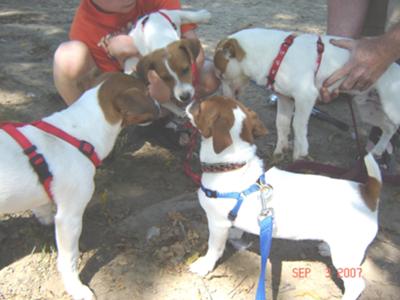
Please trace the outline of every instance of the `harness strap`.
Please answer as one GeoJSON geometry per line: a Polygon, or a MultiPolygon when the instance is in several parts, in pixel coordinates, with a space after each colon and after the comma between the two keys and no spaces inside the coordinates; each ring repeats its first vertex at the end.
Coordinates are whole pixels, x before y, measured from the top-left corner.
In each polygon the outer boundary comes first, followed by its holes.
{"type": "Polygon", "coordinates": [[[231,198],[236,199],[237,202],[228,215],[228,219],[231,221],[235,220],[245,197],[255,192],[260,190],[260,186],[265,184],[265,177],[264,172],[257,180],[255,184],[251,185],[250,187],[245,190],[241,192],[237,192],[221,193],[217,191],[205,188],[201,183],[200,187],[207,197],[212,198],[231,198]]]}
{"type": "MultiPolygon", "coordinates": [[[[178,29],[176,25],[171,19],[168,15],[161,11],[156,11],[165,18],[171,25],[174,29],[176,32],[177,30],[178,29]]],[[[147,15],[143,18],[141,25],[142,23],[142,31],[143,31],[146,24],[150,16],[150,15],[151,14],[147,15]]]]}
{"type": "Polygon", "coordinates": [[[281,45],[280,49],[277,55],[273,61],[267,77],[267,88],[268,88],[274,91],[274,88],[275,78],[280,67],[281,63],[289,48],[292,44],[297,35],[291,34],[290,34],[290,35],[286,37],[284,41],[281,45]]]}
{"type": "Polygon", "coordinates": [[[316,67],[317,65],[315,72],[315,76],[316,76],[319,70],[322,59],[322,57],[324,50],[324,45],[322,41],[321,36],[319,36],[317,42],[317,54],[316,67]]]}
{"type": "Polygon", "coordinates": [[[101,165],[101,161],[94,149],[93,145],[86,141],[77,139],[64,131],[44,121],[40,120],[32,123],[31,125],[36,127],[39,129],[57,137],[65,141],[75,147],[88,158],[91,160],[93,164],[97,167],[101,165]]]}
{"type": "Polygon", "coordinates": [[[168,20],[171,25],[174,29],[176,32],[178,29],[176,25],[171,19],[168,15],[161,11],[158,11],[158,13],[162,15],[164,18],[168,20]]]}
{"type": "Polygon", "coordinates": [[[23,150],[24,154],[27,156],[32,167],[38,176],[39,180],[43,186],[47,194],[51,201],[53,201],[53,196],[50,187],[53,176],[49,170],[48,165],[45,159],[42,154],[37,152],[37,148],[16,128],[21,127],[20,124],[15,125],[8,123],[1,126],[2,129],[20,145],[23,150]]]}

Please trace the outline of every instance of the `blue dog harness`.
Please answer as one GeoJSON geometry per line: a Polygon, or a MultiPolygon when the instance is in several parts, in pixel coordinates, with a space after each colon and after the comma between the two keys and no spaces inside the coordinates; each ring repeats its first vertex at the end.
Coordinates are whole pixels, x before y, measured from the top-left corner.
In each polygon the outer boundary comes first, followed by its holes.
{"type": "Polygon", "coordinates": [[[241,192],[237,192],[221,193],[217,191],[208,189],[201,184],[200,188],[208,198],[225,198],[236,199],[236,203],[232,210],[228,213],[228,219],[233,222],[236,218],[245,197],[255,192],[260,192],[260,196],[262,203],[262,209],[258,218],[260,229],[260,243],[261,267],[259,279],[256,296],[256,300],[265,300],[265,285],[266,265],[270,252],[272,238],[273,224],[273,209],[268,207],[267,202],[272,195],[272,186],[265,183],[265,174],[263,173],[257,180],[255,183],[245,190],[241,192]]]}

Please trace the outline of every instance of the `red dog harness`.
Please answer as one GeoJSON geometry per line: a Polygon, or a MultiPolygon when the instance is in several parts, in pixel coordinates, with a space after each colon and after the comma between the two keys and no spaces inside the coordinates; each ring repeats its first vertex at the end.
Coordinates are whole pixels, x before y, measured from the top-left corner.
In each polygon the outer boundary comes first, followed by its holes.
{"type": "MultiPolygon", "coordinates": [[[[165,18],[171,25],[174,29],[176,31],[178,29],[176,25],[171,19],[168,15],[161,11],[156,11],[165,18]]],[[[150,14],[148,15],[143,19],[142,24],[142,30],[144,30],[144,28],[150,16],[150,14]]]]}
{"type": "Polygon", "coordinates": [[[57,137],[65,141],[78,149],[82,153],[91,160],[93,164],[97,167],[102,163],[95,151],[94,147],[89,143],[83,140],[79,140],[60,129],[44,121],[37,121],[29,124],[21,123],[4,123],[0,125],[0,128],[4,130],[8,134],[20,145],[23,150],[24,154],[28,156],[29,161],[32,167],[37,174],[39,179],[51,201],[54,201],[50,187],[53,176],[48,167],[48,165],[43,155],[37,152],[37,147],[31,143],[27,137],[17,128],[22,126],[31,125],[39,129],[57,137]]]}
{"type": "MultiPolygon", "coordinates": [[[[274,85],[276,76],[282,62],[289,48],[293,43],[293,42],[296,37],[297,36],[293,34],[288,35],[284,41],[281,45],[280,49],[272,64],[267,77],[267,88],[268,88],[274,91],[274,85]]],[[[317,42],[317,55],[315,75],[316,76],[320,66],[322,59],[322,55],[324,51],[324,45],[320,36],[319,35],[317,42]]]]}

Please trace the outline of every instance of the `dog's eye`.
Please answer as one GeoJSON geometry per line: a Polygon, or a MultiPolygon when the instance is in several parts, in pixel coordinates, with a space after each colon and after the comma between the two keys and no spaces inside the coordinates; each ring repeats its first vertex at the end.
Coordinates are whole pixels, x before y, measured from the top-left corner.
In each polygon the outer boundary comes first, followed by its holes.
{"type": "Polygon", "coordinates": [[[182,75],[187,75],[189,72],[189,68],[187,67],[188,68],[184,68],[182,71],[182,75]]]}

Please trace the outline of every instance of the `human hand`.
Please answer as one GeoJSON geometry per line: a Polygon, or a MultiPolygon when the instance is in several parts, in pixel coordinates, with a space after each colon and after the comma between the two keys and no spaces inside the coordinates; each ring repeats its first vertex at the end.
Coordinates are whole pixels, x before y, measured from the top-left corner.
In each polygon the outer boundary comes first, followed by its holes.
{"type": "Polygon", "coordinates": [[[150,95],[158,101],[161,102],[165,102],[169,101],[171,97],[171,93],[170,89],[167,85],[158,75],[154,70],[150,70],[147,75],[148,76],[149,84],[149,89],[150,95]]]}
{"type": "Polygon", "coordinates": [[[384,72],[394,60],[391,50],[390,43],[382,35],[381,37],[367,38],[363,38],[359,40],[349,40],[345,39],[337,40],[333,39],[329,42],[336,46],[350,51],[350,57],[346,64],[332,74],[325,81],[321,89],[321,97],[324,102],[328,102],[338,95],[340,91],[358,90],[363,91],[369,88],[384,72]],[[327,89],[341,79],[344,79],[340,86],[331,93],[327,89]]]}
{"type": "Polygon", "coordinates": [[[117,59],[121,66],[123,66],[126,59],[133,56],[138,56],[139,52],[134,43],[133,39],[129,35],[125,35],[121,34],[110,38],[109,43],[108,41],[107,47],[108,53],[112,56],[117,59]]]}

